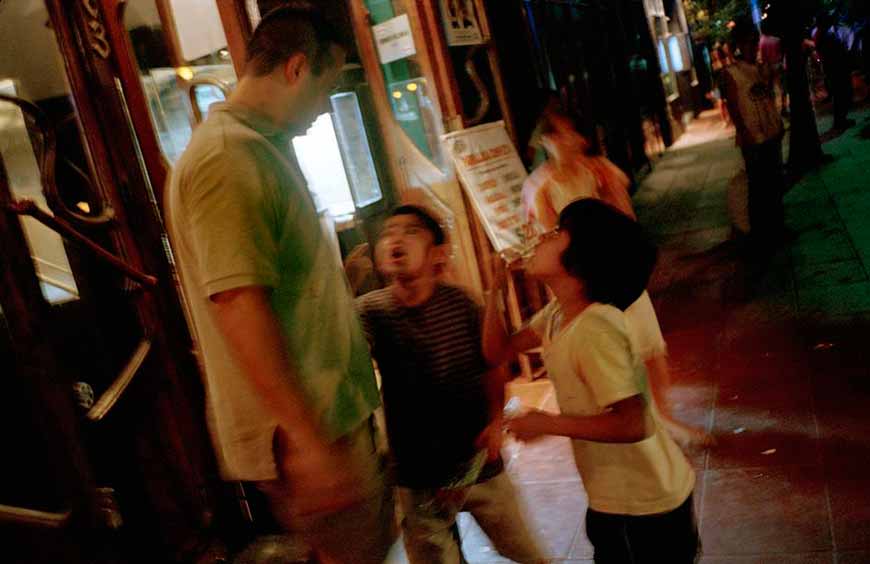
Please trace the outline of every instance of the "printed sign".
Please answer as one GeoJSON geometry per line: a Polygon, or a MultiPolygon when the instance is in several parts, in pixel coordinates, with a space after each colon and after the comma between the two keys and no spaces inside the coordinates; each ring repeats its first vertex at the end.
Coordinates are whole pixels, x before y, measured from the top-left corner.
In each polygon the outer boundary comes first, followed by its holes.
{"type": "Polygon", "coordinates": [[[454,46],[482,44],[484,40],[479,23],[474,0],[440,0],[441,10],[445,33],[449,45],[454,46]]]}
{"type": "Polygon", "coordinates": [[[386,64],[414,55],[416,51],[409,19],[406,13],[374,26],[373,31],[381,63],[386,64]]]}
{"type": "Polygon", "coordinates": [[[446,134],[442,139],[457,168],[458,173],[496,251],[500,252],[510,249],[520,249],[524,244],[524,218],[522,200],[522,185],[528,175],[504,127],[504,123],[500,121],[446,134]]]}

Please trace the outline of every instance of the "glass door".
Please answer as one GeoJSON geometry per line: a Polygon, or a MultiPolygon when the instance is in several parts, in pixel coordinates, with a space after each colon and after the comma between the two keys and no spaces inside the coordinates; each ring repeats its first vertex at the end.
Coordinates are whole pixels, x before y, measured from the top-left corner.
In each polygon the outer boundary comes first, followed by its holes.
{"type": "Polygon", "coordinates": [[[194,127],[206,117],[209,105],[226,98],[237,81],[216,2],[211,1],[165,0],[135,0],[127,3],[123,13],[123,21],[138,64],[140,80],[147,98],[149,113],[164,155],[171,165],[180,157],[189,142],[194,127]]]}

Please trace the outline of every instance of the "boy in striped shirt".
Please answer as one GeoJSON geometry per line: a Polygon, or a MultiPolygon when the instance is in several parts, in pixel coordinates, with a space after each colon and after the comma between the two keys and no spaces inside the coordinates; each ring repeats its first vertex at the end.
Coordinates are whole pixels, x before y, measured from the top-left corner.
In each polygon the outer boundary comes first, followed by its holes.
{"type": "Polygon", "coordinates": [[[387,429],[403,515],[404,543],[411,563],[460,563],[461,551],[456,539],[455,519],[460,510],[470,511],[501,555],[522,563],[543,561],[523,517],[515,491],[500,459],[504,382],[498,370],[492,370],[483,353],[481,335],[481,309],[463,290],[438,281],[447,256],[444,233],[437,221],[422,208],[406,205],[395,209],[385,223],[376,246],[375,261],[379,272],[390,281],[388,286],[357,299],[357,308],[381,375],[387,429]]]}

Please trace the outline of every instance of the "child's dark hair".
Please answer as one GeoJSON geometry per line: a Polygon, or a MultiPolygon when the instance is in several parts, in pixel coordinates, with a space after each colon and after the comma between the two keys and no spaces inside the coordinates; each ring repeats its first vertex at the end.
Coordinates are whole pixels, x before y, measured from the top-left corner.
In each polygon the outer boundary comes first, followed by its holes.
{"type": "Polygon", "coordinates": [[[607,203],[596,199],[584,199],[569,204],[560,214],[559,229],[570,234],[570,243],[560,259],[569,274],[581,280],[585,284],[586,297],[592,301],[609,304],[624,310],[639,298],[646,287],[657,258],[657,249],[637,222],[607,203]]]}
{"type": "Polygon", "coordinates": [[[420,220],[428,231],[432,234],[434,243],[436,246],[444,244],[446,240],[445,234],[439,222],[427,211],[423,208],[415,205],[405,204],[397,207],[390,212],[388,217],[392,218],[397,216],[410,215],[414,216],[420,220]]]}

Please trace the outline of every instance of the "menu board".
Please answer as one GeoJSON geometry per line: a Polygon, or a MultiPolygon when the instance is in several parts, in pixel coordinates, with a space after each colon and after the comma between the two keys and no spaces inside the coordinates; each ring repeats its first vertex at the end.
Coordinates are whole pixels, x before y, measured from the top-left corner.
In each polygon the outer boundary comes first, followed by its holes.
{"type": "Polygon", "coordinates": [[[474,45],[485,43],[479,22],[474,0],[441,0],[441,9],[445,34],[449,45],[453,46],[474,45]]]}
{"type": "Polygon", "coordinates": [[[522,201],[522,185],[528,175],[504,126],[504,122],[498,121],[443,135],[442,140],[448,153],[454,162],[463,185],[475,207],[496,252],[521,248],[524,244],[524,215],[522,201]]]}
{"type": "Polygon", "coordinates": [[[372,27],[381,64],[386,64],[415,55],[416,51],[408,14],[403,14],[372,27]]]}

